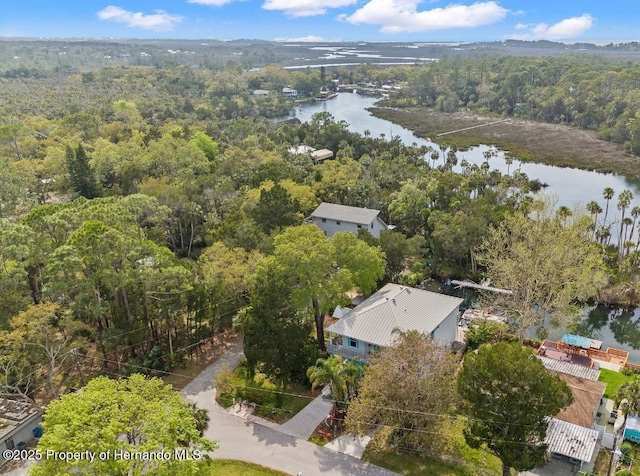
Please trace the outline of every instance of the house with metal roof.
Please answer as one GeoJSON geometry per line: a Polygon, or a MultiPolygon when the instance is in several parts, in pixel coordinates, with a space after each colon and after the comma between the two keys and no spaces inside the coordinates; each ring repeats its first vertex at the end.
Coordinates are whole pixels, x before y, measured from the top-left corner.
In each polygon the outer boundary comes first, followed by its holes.
{"type": "Polygon", "coordinates": [[[347,231],[357,234],[359,229],[363,229],[369,231],[374,237],[379,238],[381,230],[390,229],[379,217],[380,210],[371,209],[341,205],[323,202],[313,211],[307,221],[316,224],[329,237],[333,236],[336,232],[347,231]]]}
{"type": "Polygon", "coordinates": [[[459,307],[463,300],[459,298],[405,286],[389,283],[326,329],[331,339],[328,348],[330,353],[348,358],[357,358],[365,362],[369,355],[383,347],[390,346],[403,333],[414,331],[429,335],[442,344],[450,344],[455,342],[459,311],[459,307]]]}
{"type": "MultiPolygon", "coordinates": [[[[551,458],[545,466],[545,474],[562,474],[563,467],[572,472],[582,469],[591,471],[597,455],[598,446],[604,427],[596,426],[596,418],[601,408],[606,384],[598,381],[601,370],[573,362],[563,353],[554,348],[543,346],[537,356],[548,372],[558,375],[567,385],[573,394],[573,403],[559,412],[555,417],[549,420],[545,441],[548,446],[547,450],[551,458]]],[[[524,474],[537,474],[535,469],[524,474]]],[[[585,342],[588,346],[590,342],[585,342]]]]}

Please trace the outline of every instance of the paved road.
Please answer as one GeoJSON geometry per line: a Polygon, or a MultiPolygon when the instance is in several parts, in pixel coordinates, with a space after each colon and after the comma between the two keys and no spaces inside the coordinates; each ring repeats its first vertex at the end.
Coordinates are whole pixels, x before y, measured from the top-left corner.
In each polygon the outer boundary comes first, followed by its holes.
{"type": "Polygon", "coordinates": [[[213,458],[242,460],[260,464],[292,474],[302,472],[304,476],[398,476],[395,473],[348,456],[246,420],[230,415],[215,402],[215,377],[225,363],[232,369],[242,360],[242,342],[238,342],[183,389],[182,393],[185,398],[208,410],[210,418],[209,426],[205,433],[206,437],[218,441],[219,447],[213,454],[213,458]]]}

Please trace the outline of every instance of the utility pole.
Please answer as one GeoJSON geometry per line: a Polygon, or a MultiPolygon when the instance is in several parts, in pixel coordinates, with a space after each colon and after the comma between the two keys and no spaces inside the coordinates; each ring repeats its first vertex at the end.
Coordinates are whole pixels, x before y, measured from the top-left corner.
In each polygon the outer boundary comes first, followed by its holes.
{"type": "Polygon", "coordinates": [[[74,358],[74,361],[79,373],[82,387],[86,386],[85,385],[85,382],[81,367],[81,365],[78,359],[78,352],[76,348],[72,348],[71,352],[74,358]]]}

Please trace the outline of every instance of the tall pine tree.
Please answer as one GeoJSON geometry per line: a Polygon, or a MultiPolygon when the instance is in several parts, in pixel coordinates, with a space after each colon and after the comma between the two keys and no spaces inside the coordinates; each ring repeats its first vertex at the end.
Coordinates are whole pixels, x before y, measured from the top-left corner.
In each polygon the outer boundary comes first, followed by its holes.
{"type": "Polygon", "coordinates": [[[69,146],[67,146],[66,153],[66,159],[70,182],[73,189],[77,195],[90,199],[100,196],[100,190],[97,182],[89,164],[89,160],[82,145],[80,143],[75,151],[69,146]]]}

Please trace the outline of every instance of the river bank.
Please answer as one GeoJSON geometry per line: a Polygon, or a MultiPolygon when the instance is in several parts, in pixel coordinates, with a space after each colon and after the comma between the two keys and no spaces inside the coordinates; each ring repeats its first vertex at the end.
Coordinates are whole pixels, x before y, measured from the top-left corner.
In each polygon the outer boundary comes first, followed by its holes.
{"type": "Polygon", "coordinates": [[[542,123],[513,118],[502,118],[494,116],[485,116],[469,112],[444,113],[428,108],[410,108],[402,109],[379,107],[372,107],[367,110],[375,116],[400,125],[414,132],[417,136],[434,140],[443,145],[456,145],[460,150],[481,144],[493,144],[518,160],[562,167],[568,167],[607,173],[612,173],[632,177],[640,177],[640,158],[627,153],[615,144],[597,139],[594,133],[562,125],[542,123]],[[492,124],[438,137],[438,134],[490,123],[492,124]],[[497,124],[498,119],[505,119],[497,124]]]}

